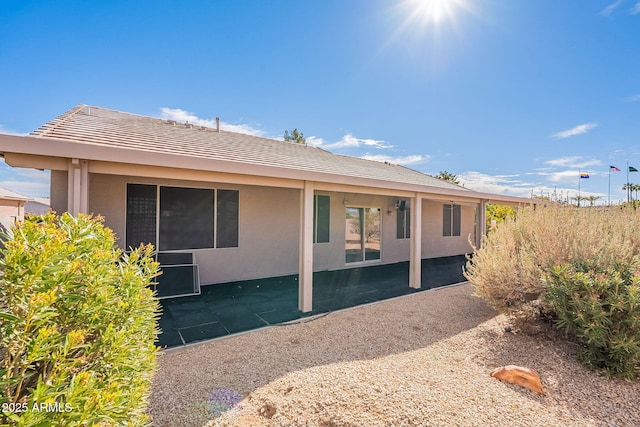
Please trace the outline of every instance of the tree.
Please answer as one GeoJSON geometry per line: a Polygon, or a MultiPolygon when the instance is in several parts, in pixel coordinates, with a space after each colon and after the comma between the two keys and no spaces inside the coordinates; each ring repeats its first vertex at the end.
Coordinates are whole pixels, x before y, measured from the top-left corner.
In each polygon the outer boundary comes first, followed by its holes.
{"type": "Polygon", "coordinates": [[[635,200],[638,200],[638,192],[640,189],[640,184],[631,184],[631,186],[630,191],[635,192],[635,200]]]}
{"type": "Polygon", "coordinates": [[[582,198],[590,202],[590,206],[594,206],[595,202],[599,199],[600,199],[600,196],[590,195],[582,198]]]}
{"type": "Polygon", "coordinates": [[[580,208],[580,202],[583,200],[587,200],[587,198],[586,196],[582,196],[578,195],[579,196],[572,197],[571,199],[575,200],[578,208],[579,206],[580,208]]]}
{"type": "Polygon", "coordinates": [[[284,136],[284,140],[288,142],[292,142],[300,144],[306,144],[306,139],[303,135],[303,133],[299,132],[296,127],[290,134],[288,130],[285,130],[284,136]]]}
{"type": "Polygon", "coordinates": [[[454,174],[450,173],[446,171],[440,171],[436,178],[453,183],[454,184],[460,184],[458,177],[454,174]]]}

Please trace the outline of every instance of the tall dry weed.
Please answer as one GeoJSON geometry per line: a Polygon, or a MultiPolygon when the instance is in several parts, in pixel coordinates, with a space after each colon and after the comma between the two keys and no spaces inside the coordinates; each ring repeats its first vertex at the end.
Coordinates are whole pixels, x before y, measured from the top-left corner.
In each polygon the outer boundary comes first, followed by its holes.
{"type": "Polygon", "coordinates": [[[500,312],[512,315],[525,314],[529,315],[540,308],[538,304],[545,290],[545,284],[542,279],[553,267],[561,264],[590,261],[605,267],[619,261],[632,262],[633,255],[640,255],[640,212],[632,208],[579,208],[554,205],[543,207],[521,209],[514,218],[509,218],[484,239],[480,248],[474,248],[474,254],[465,267],[465,276],[474,286],[476,294],[500,312]]]}

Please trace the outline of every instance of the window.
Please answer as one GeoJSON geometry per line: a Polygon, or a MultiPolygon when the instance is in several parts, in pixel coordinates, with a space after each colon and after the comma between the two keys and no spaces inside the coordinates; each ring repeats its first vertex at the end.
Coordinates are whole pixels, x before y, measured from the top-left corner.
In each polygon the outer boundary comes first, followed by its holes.
{"type": "Polygon", "coordinates": [[[234,190],[218,190],[159,186],[153,185],[127,184],[126,247],[136,247],[141,243],[152,243],[161,251],[208,248],[238,247],[238,206],[239,192],[234,190]]]}
{"type": "Polygon", "coordinates": [[[172,187],[160,187],[159,250],[214,248],[214,191],[209,189],[203,189],[172,187]]]}
{"type": "Polygon", "coordinates": [[[410,215],[410,211],[406,202],[399,204],[396,217],[397,222],[396,226],[397,230],[397,239],[406,239],[410,238],[410,226],[411,220],[410,215]]]}
{"type": "Polygon", "coordinates": [[[234,247],[238,247],[238,233],[239,211],[239,192],[232,190],[217,190],[217,225],[216,229],[217,235],[217,242],[216,247],[221,248],[234,247]]]}
{"type": "Polygon", "coordinates": [[[156,245],[156,220],[157,198],[157,186],[153,185],[127,184],[127,191],[126,232],[126,247],[137,247],[142,243],[156,245]]]}
{"type": "Polygon", "coordinates": [[[314,243],[328,243],[330,234],[330,196],[316,195],[314,198],[314,228],[313,233],[314,239],[314,243]]]}
{"type": "Polygon", "coordinates": [[[345,245],[345,259],[346,263],[367,261],[380,259],[381,251],[381,208],[359,208],[347,207],[346,212],[345,245]]]}
{"type": "Polygon", "coordinates": [[[460,236],[461,230],[461,206],[453,204],[444,204],[443,207],[443,236],[460,236]]]}

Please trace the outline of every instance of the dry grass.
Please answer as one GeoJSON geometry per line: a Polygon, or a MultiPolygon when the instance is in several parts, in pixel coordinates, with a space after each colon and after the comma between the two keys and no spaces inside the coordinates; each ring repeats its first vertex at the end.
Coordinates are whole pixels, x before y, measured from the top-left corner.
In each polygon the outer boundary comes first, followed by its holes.
{"type": "Polygon", "coordinates": [[[616,261],[632,261],[633,257],[640,254],[640,212],[632,208],[579,208],[551,205],[546,207],[519,210],[516,219],[509,218],[485,239],[481,248],[476,248],[473,259],[467,264],[465,276],[473,285],[477,294],[498,311],[511,314],[530,312],[531,303],[538,300],[544,289],[544,273],[556,265],[592,260],[601,265],[610,265],[616,261]]]}

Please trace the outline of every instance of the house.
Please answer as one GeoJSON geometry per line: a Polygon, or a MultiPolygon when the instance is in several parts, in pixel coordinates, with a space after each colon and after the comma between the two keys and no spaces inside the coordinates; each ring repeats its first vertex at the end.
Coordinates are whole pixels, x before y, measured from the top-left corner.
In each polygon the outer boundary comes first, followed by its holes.
{"type": "Polygon", "coordinates": [[[210,128],[83,105],[79,105],[26,136],[0,135],[0,150],[8,165],[51,170],[51,207],[58,212],[100,214],[115,232],[123,250],[146,241],[155,245],[166,265],[191,267],[202,285],[294,274],[299,274],[299,310],[312,311],[313,272],[409,261],[409,287],[421,287],[421,259],[467,254],[471,250],[469,238],[478,243],[484,232],[486,203],[521,205],[533,202],[529,199],[476,192],[398,165],[334,154],[320,148],[257,137],[210,128]]]}
{"type": "Polygon", "coordinates": [[[25,207],[25,213],[30,214],[41,215],[47,213],[50,209],[50,202],[49,198],[35,197],[26,202],[25,207]]]}
{"type": "Polygon", "coordinates": [[[15,221],[24,219],[25,209],[25,204],[31,199],[25,196],[3,188],[0,188],[0,231],[5,232],[9,230],[11,226],[15,221]]]}

